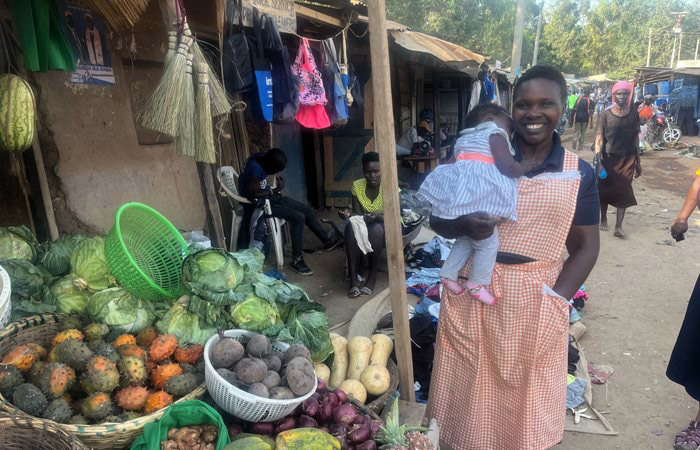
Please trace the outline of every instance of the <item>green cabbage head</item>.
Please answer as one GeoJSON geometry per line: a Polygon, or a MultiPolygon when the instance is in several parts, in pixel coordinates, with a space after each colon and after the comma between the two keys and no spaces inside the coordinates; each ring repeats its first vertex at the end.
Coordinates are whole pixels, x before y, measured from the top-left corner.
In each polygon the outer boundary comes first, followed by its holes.
{"type": "Polygon", "coordinates": [[[178,341],[181,345],[186,343],[204,345],[209,338],[217,332],[216,328],[208,327],[201,328],[202,323],[195,313],[189,311],[186,306],[189,297],[183,296],[170,308],[156,324],[158,331],[165,334],[171,334],[177,337],[178,341]]]}
{"type": "Polygon", "coordinates": [[[71,265],[77,286],[84,289],[86,288],[93,292],[101,291],[110,287],[116,284],[115,280],[106,262],[104,251],[104,239],[101,237],[85,238],[78,243],[73,252],[71,258],[71,265]]]}
{"type": "Polygon", "coordinates": [[[91,320],[109,325],[110,328],[117,329],[126,333],[136,333],[153,324],[155,317],[154,306],[148,301],[137,298],[121,287],[116,287],[103,290],[92,295],[89,299],[87,305],[87,311],[88,315],[91,320]]]}
{"type": "Polygon", "coordinates": [[[76,286],[74,276],[68,275],[56,281],[51,287],[50,290],[51,295],[55,297],[57,312],[68,314],[74,314],[82,316],[87,316],[87,306],[88,300],[92,294],[91,292],[80,288],[76,286]]]}
{"type": "Polygon", "coordinates": [[[39,255],[40,247],[36,239],[31,230],[25,226],[19,226],[17,227],[0,227],[0,260],[15,259],[22,259],[34,262],[39,255]]]}
{"type": "Polygon", "coordinates": [[[183,282],[190,292],[216,305],[223,305],[232,304],[237,300],[233,291],[241,282],[244,276],[244,270],[235,258],[225,251],[221,249],[212,248],[199,251],[187,257],[183,264],[183,282]]]}
{"type": "Polygon", "coordinates": [[[71,256],[78,243],[84,238],[81,236],[66,236],[47,244],[46,250],[39,263],[54,276],[62,276],[70,272],[71,266],[71,256]]]}
{"type": "Polygon", "coordinates": [[[274,326],[281,325],[282,321],[278,311],[276,305],[268,301],[253,294],[249,294],[247,298],[233,307],[231,315],[235,325],[239,328],[251,331],[260,332],[274,326]]]}

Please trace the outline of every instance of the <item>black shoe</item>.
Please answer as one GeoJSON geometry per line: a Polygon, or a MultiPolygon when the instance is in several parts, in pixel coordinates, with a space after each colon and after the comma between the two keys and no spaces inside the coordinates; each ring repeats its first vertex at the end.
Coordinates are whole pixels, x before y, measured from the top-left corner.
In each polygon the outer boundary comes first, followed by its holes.
{"type": "Polygon", "coordinates": [[[290,263],[290,267],[295,271],[301,275],[305,276],[309,276],[315,274],[306,264],[302,257],[295,260],[293,259],[290,263]]]}
{"type": "Polygon", "coordinates": [[[343,244],[343,239],[333,236],[330,240],[325,243],[323,249],[329,252],[335,249],[342,244],[343,244]]]}

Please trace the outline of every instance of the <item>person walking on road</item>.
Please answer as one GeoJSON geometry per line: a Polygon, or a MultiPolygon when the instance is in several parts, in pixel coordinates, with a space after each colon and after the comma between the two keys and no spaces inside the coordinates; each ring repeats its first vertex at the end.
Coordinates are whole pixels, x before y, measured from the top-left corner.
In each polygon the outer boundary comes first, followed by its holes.
{"type": "Polygon", "coordinates": [[[570,93],[567,98],[566,103],[566,108],[568,119],[568,124],[569,128],[573,127],[573,114],[575,105],[577,100],[578,100],[578,96],[575,91],[573,87],[569,87],[569,91],[570,93]]]}
{"type": "MultiPolygon", "coordinates": [[[[436,419],[440,427],[441,449],[448,450],[484,449],[521,450],[543,450],[558,444],[563,438],[565,418],[569,300],[574,295],[595,265],[599,249],[599,229],[598,196],[593,168],[564,148],[555,129],[566,107],[566,83],[562,74],[552,67],[537,65],[526,71],[515,84],[512,117],[515,124],[513,143],[516,160],[536,167],[518,180],[517,221],[499,223],[500,246],[492,281],[492,291],[497,300],[494,306],[471,300],[469,292],[459,294],[443,291],[427,417],[436,419]],[[561,256],[566,247],[569,257],[563,263],[561,256]]],[[[465,235],[477,240],[491,237],[499,220],[482,211],[452,219],[430,218],[431,227],[447,239],[465,235]]],[[[469,264],[459,274],[463,278],[469,274],[469,264]]]]}
{"type": "Polygon", "coordinates": [[[586,130],[592,127],[593,123],[592,118],[595,106],[595,102],[591,100],[587,91],[584,91],[581,97],[578,98],[574,104],[572,121],[574,126],[573,151],[578,151],[583,150],[586,130]]]}
{"type": "MultiPolygon", "coordinates": [[[[685,387],[687,393],[696,401],[700,402],[700,277],[699,277],[692,292],[681,328],[671,355],[666,373],[669,379],[685,387]]],[[[682,240],[685,233],[688,229],[688,219],[693,212],[700,204],[700,171],[698,171],[681,210],[671,228],[672,237],[677,240],[682,240]]],[[[687,428],[682,431],[675,437],[674,450],[700,450],[700,407],[697,415],[687,428]]]]}
{"type": "Polygon", "coordinates": [[[607,173],[606,177],[599,180],[600,207],[601,211],[600,228],[603,232],[608,230],[607,214],[608,204],[617,208],[617,215],[614,236],[621,238],[625,236],[622,226],[625,215],[626,209],[637,204],[632,185],[633,178],[641,176],[642,170],[639,154],[639,134],[640,128],[638,112],[630,106],[630,96],[632,92],[632,84],[626,81],[620,81],[614,85],[613,90],[614,103],[612,107],[604,111],[599,123],[595,144],[595,156],[607,173]]]}

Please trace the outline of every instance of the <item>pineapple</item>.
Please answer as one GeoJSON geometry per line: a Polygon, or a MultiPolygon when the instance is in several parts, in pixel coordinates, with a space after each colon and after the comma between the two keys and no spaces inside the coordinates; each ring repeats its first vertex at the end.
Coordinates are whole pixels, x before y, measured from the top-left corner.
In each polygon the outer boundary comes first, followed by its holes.
{"type": "Polygon", "coordinates": [[[381,444],[381,449],[390,450],[433,450],[436,448],[427,437],[420,433],[428,429],[421,427],[409,427],[406,425],[400,425],[398,402],[398,398],[395,398],[391,412],[387,418],[386,425],[382,427],[375,437],[376,441],[381,444]]]}

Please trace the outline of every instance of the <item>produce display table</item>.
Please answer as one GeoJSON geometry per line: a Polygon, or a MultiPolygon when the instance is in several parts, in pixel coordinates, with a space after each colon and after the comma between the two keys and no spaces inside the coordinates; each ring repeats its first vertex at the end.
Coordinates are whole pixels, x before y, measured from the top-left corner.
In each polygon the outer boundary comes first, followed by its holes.
{"type": "Polygon", "coordinates": [[[408,157],[404,159],[409,162],[412,167],[417,173],[422,174],[428,173],[436,168],[440,160],[438,156],[431,156],[429,157],[408,157]]]}

